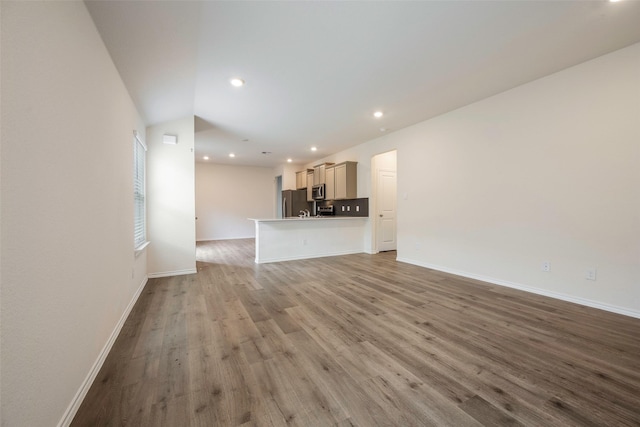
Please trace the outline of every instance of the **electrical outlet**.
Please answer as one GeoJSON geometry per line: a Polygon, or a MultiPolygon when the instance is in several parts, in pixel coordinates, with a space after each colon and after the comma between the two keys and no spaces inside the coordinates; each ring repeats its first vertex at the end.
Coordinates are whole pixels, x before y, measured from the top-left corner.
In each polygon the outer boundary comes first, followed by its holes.
{"type": "Polygon", "coordinates": [[[356,207],[356,212],[359,212],[360,211],[360,207],[361,206],[357,205],[356,205],[355,209],[356,207]]]}
{"type": "Polygon", "coordinates": [[[587,269],[585,277],[587,280],[591,280],[595,281],[597,272],[596,268],[589,268],[591,269],[587,269]]]}
{"type": "Polygon", "coordinates": [[[551,271],[550,270],[550,261],[547,261],[543,262],[541,267],[542,271],[547,272],[551,271]]]}
{"type": "Polygon", "coordinates": [[[350,206],[347,206],[347,211],[350,211],[350,206]]]}
{"type": "Polygon", "coordinates": [[[343,208],[341,209],[343,213],[345,210],[345,206],[344,205],[340,208],[343,208]]]}

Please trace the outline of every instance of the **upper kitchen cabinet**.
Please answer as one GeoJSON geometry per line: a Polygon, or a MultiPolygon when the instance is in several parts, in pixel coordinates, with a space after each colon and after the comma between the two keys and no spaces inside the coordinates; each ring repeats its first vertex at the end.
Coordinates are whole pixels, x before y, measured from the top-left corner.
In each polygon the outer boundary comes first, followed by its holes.
{"type": "Polygon", "coordinates": [[[325,200],[335,200],[335,166],[331,166],[326,168],[325,173],[325,200]]]}
{"type": "Polygon", "coordinates": [[[302,171],[296,172],[296,189],[303,189],[307,188],[308,185],[307,180],[307,175],[308,173],[313,171],[312,169],[308,169],[302,171]]]}
{"type": "Polygon", "coordinates": [[[349,161],[337,164],[327,169],[326,174],[327,184],[326,195],[326,199],[332,200],[349,199],[353,199],[357,198],[357,162],[349,161]],[[333,181],[333,188],[329,188],[330,181],[333,181]]]}
{"type": "Polygon", "coordinates": [[[314,166],[314,178],[313,185],[326,184],[325,180],[326,168],[329,166],[333,165],[333,163],[325,163],[314,166]]]}
{"type": "Polygon", "coordinates": [[[310,202],[314,201],[312,192],[312,188],[314,184],[314,172],[312,169],[308,169],[306,173],[306,183],[307,201],[310,202]]]}

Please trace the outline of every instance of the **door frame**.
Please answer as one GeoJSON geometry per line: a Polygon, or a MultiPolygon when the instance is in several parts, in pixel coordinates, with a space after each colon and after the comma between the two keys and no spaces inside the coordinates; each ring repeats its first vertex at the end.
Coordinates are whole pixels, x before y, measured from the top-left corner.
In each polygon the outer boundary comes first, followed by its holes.
{"type": "Polygon", "coordinates": [[[275,195],[274,218],[284,218],[284,212],[282,212],[282,183],[283,179],[282,175],[277,175],[274,180],[275,195]]]}
{"type": "Polygon", "coordinates": [[[371,187],[370,216],[372,220],[371,229],[371,254],[379,253],[378,242],[379,227],[378,222],[378,173],[383,170],[395,172],[396,174],[396,225],[395,229],[397,243],[397,209],[398,205],[397,200],[397,173],[398,175],[397,166],[397,149],[393,149],[373,155],[371,159],[371,187]],[[385,168],[379,167],[377,160],[379,156],[396,151],[396,158],[395,169],[385,168]]]}

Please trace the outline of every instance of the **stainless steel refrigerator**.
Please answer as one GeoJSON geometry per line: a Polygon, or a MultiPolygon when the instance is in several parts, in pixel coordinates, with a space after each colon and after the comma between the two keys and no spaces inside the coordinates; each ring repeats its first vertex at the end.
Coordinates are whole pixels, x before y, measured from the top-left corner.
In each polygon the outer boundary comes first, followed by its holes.
{"type": "Polygon", "coordinates": [[[304,190],[286,190],[282,191],[282,212],[284,217],[295,217],[299,215],[301,211],[307,210],[311,211],[313,202],[307,202],[307,192],[304,190]]]}

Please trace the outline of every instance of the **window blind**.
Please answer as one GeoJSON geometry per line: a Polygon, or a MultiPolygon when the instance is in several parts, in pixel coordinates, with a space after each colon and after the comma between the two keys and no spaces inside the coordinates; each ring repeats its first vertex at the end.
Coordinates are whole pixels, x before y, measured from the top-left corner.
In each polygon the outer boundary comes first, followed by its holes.
{"type": "Polygon", "coordinates": [[[146,152],[147,148],[139,136],[138,132],[134,131],[134,191],[134,248],[139,248],[146,243],[146,223],[145,178],[146,152]]]}

